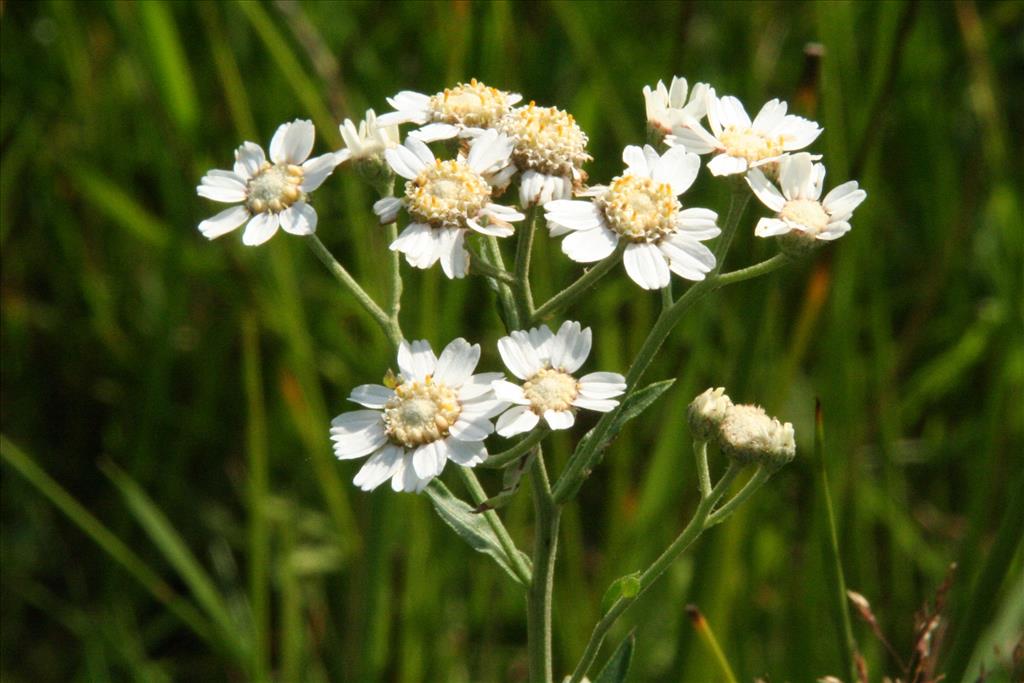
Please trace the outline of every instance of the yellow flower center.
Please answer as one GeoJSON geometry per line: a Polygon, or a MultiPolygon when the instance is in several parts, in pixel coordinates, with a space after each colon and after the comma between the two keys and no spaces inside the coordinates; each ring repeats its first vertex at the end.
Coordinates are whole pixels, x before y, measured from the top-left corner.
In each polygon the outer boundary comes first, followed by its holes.
{"type": "Polygon", "coordinates": [[[744,158],[751,163],[783,154],[784,137],[770,138],[761,132],[748,128],[729,126],[719,135],[719,140],[725,148],[725,152],[731,156],[744,158]]]}
{"type": "Polygon", "coordinates": [[[492,127],[509,109],[508,96],[506,92],[499,90],[472,79],[469,84],[461,83],[453,88],[446,89],[430,98],[429,108],[435,121],[474,127],[492,127]]]}
{"type": "Polygon", "coordinates": [[[437,160],[434,166],[427,167],[414,179],[406,183],[406,193],[409,211],[417,221],[428,223],[436,227],[463,227],[467,217],[475,217],[491,199],[491,187],[483,177],[467,165],[456,160],[437,160]]]}
{"type": "Polygon", "coordinates": [[[575,168],[579,168],[592,158],[585,152],[588,139],[571,114],[554,107],[542,108],[532,102],[527,106],[512,110],[496,127],[515,141],[512,161],[522,170],[531,169],[549,175],[570,176],[575,168]]]}
{"type": "Polygon", "coordinates": [[[829,216],[819,201],[807,199],[789,200],[778,214],[780,219],[804,226],[807,232],[813,235],[819,234],[827,228],[829,221],[829,216]]]}
{"type": "Polygon", "coordinates": [[[626,239],[635,242],[653,242],[676,231],[676,214],[683,208],[668,184],[657,182],[649,178],[630,175],[624,175],[614,179],[605,194],[597,200],[597,205],[601,207],[611,228],[626,239]]]}
{"type": "Polygon", "coordinates": [[[246,205],[251,213],[280,212],[300,200],[305,199],[305,195],[299,187],[303,179],[303,171],[300,166],[288,164],[272,164],[264,162],[259,171],[248,181],[246,205]]]}
{"type": "Polygon", "coordinates": [[[436,383],[429,376],[425,382],[405,382],[395,387],[395,395],[384,405],[384,418],[386,434],[393,443],[410,448],[440,440],[448,436],[449,430],[459,417],[461,410],[456,391],[444,384],[436,383]]]}
{"type": "Polygon", "coordinates": [[[546,410],[563,411],[571,409],[573,400],[578,396],[578,382],[574,377],[560,370],[549,368],[544,368],[534,375],[523,384],[523,391],[534,413],[543,414],[546,410]]]}

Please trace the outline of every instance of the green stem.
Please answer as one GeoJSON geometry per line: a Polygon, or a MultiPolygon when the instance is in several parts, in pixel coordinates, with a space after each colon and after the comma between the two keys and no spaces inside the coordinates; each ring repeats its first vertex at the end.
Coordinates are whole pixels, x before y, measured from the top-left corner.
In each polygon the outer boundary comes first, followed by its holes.
{"type": "MultiPolygon", "coordinates": [[[[506,528],[497,513],[493,510],[488,510],[482,513],[486,521],[496,536],[514,572],[524,586],[531,586],[531,570],[523,561],[520,553],[506,528]]],[[[473,471],[465,467],[456,467],[474,504],[478,506],[487,500],[488,496],[473,471]]]]}
{"type": "Polygon", "coordinates": [[[752,266],[722,274],[715,278],[714,287],[716,289],[768,274],[791,262],[791,258],[781,253],[752,266]]]}
{"type": "Polygon", "coordinates": [[[541,210],[539,206],[534,206],[528,209],[525,227],[519,229],[514,267],[514,277],[516,292],[516,297],[519,308],[520,320],[527,321],[531,319],[534,311],[534,303],[529,278],[531,256],[537,218],[541,210]]]}
{"type": "Polygon", "coordinates": [[[481,463],[480,467],[491,469],[497,469],[502,468],[514,462],[531,451],[536,446],[551,432],[545,427],[538,427],[514,445],[508,449],[499,453],[490,455],[487,460],[481,463]]]}
{"type": "Polygon", "coordinates": [[[520,322],[512,288],[507,282],[508,272],[505,266],[497,238],[493,236],[485,236],[484,241],[486,246],[489,265],[504,274],[503,279],[498,282],[498,297],[505,315],[505,322],[508,330],[520,329],[520,322]]]}
{"type": "Polygon", "coordinates": [[[712,513],[707,520],[707,529],[724,521],[758,489],[770,478],[771,474],[766,468],[760,467],[737,494],[720,508],[712,513]]]}
{"type": "Polygon", "coordinates": [[[531,683],[551,683],[553,674],[552,659],[552,633],[551,610],[560,510],[552,497],[550,485],[542,453],[538,450],[531,475],[536,524],[533,560],[533,577],[528,593],[528,623],[529,679],[531,683]]]}
{"type": "Polygon", "coordinates": [[[479,255],[471,253],[471,259],[470,263],[469,274],[474,275],[474,274],[484,276],[495,280],[499,283],[509,284],[513,284],[515,280],[514,276],[506,271],[495,267],[479,255]]]}
{"type": "Polygon", "coordinates": [[[621,254],[625,248],[625,241],[621,240],[615,253],[594,265],[575,281],[566,288],[551,298],[535,311],[530,321],[531,325],[539,323],[565,308],[574,302],[607,273],[619,262],[621,254]]]}
{"type": "MultiPolygon", "coordinates": [[[[388,318],[398,328],[399,313],[401,308],[401,298],[403,290],[403,282],[401,278],[400,267],[401,253],[393,249],[390,253],[389,268],[389,289],[390,297],[388,309],[388,318]]],[[[387,227],[388,244],[392,243],[397,239],[398,233],[397,223],[391,223],[387,227]]]]}
{"type": "Polygon", "coordinates": [[[397,324],[362,288],[341,264],[334,257],[316,235],[314,234],[307,237],[306,242],[314,253],[335,277],[344,288],[351,293],[382,329],[392,344],[397,347],[403,339],[402,334],[397,324]]]}
{"type": "Polygon", "coordinates": [[[731,464],[707,497],[702,499],[690,521],[685,528],[654,563],[642,573],[639,580],[640,588],[634,596],[618,598],[604,615],[595,627],[583,654],[572,675],[569,683],[580,683],[593,663],[608,632],[619,616],[648,589],[668,568],[701,534],[706,528],[705,524],[715,504],[728,488],[739,472],[739,466],[731,464]]]}
{"type": "Polygon", "coordinates": [[[695,441],[693,445],[696,461],[700,495],[702,499],[708,497],[712,491],[707,455],[707,447],[708,443],[705,441],[695,441]]]}

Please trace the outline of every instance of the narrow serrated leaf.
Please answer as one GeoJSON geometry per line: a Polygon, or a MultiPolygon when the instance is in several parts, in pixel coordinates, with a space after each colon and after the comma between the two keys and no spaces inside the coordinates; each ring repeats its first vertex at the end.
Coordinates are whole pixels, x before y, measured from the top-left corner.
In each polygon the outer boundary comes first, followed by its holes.
{"type": "Polygon", "coordinates": [[[594,681],[594,683],[625,683],[628,673],[635,645],[635,635],[632,631],[622,642],[594,681]]]}
{"type": "MultiPolygon", "coordinates": [[[[425,490],[438,514],[444,522],[475,550],[488,555],[511,577],[518,583],[522,583],[512,569],[510,560],[483,516],[475,512],[470,505],[454,496],[443,483],[436,479],[425,490]]],[[[528,566],[528,557],[520,553],[521,558],[528,566]]]]}

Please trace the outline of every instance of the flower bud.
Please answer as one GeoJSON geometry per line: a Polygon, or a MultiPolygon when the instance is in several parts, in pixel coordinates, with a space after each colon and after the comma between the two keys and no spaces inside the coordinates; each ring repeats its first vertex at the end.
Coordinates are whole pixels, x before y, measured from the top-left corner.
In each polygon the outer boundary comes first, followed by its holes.
{"type": "Polygon", "coordinates": [[[819,240],[812,234],[800,230],[794,229],[776,238],[780,251],[791,259],[798,260],[810,255],[822,248],[827,242],[819,240]]]}
{"type": "Polygon", "coordinates": [[[710,388],[695,398],[688,407],[688,418],[692,435],[695,440],[704,441],[709,441],[717,436],[721,424],[728,412],[733,407],[733,403],[725,392],[725,388],[710,388]]]}
{"type": "Polygon", "coordinates": [[[719,437],[720,448],[725,456],[741,464],[750,464],[755,463],[776,469],[792,460],[795,455],[795,442],[794,431],[791,423],[783,423],[767,414],[759,405],[737,405],[730,408],[720,426],[719,437]]]}

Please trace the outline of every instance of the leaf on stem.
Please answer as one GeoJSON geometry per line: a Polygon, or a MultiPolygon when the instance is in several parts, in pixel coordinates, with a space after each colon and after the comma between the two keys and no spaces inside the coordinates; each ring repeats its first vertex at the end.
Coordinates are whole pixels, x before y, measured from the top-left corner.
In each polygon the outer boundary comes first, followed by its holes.
{"type": "Polygon", "coordinates": [[[635,633],[631,632],[617,648],[608,662],[594,681],[594,683],[624,683],[628,674],[632,656],[635,646],[635,633]]]}
{"type": "Polygon", "coordinates": [[[637,596],[641,588],[640,570],[617,578],[609,587],[602,598],[601,605],[601,612],[606,613],[619,598],[633,598],[637,596]]]}
{"type": "MultiPolygon", "coordinates": [[[[622,406],[615,417],[602,442],[594,446],[594,452],[599,453],[609,446],[627,422],[637,417],[651,405],[666,391],[675,383],[675,378],[654,382],[630,395],[624,400],[622,406]]],[[[577,447],[576,453],[582,452],[588,447],[594,430],[585,435],[577,447]]],[[[599,458],[593,462],[598,463],[599,458]]]]}
{"type": "MultiPolygon", "coordinates": [[[[438,514],[444,522],[475,550],[488,555],[517,583],[522,583],[512,569],[510,559],[501,546],[498,539],[482,515],[475,513],[470,505],[454,496],[444,484],[435,479],[425,490],[438,514]]],[[[517,550],[520,554],[521,559],[529,567],[529,557],[517,550]]]]}
{"type": "Polygon", "coordinates": [[[532,464],[537,452],[536,448],[530,450],[526,457],[521,457],[511,466],[504,468],[502,475],[502,488],[499,492],[476,507],[473,511],[477,514],[502,507],[508,503],[519,489],[522,477],[532,464]]]}

